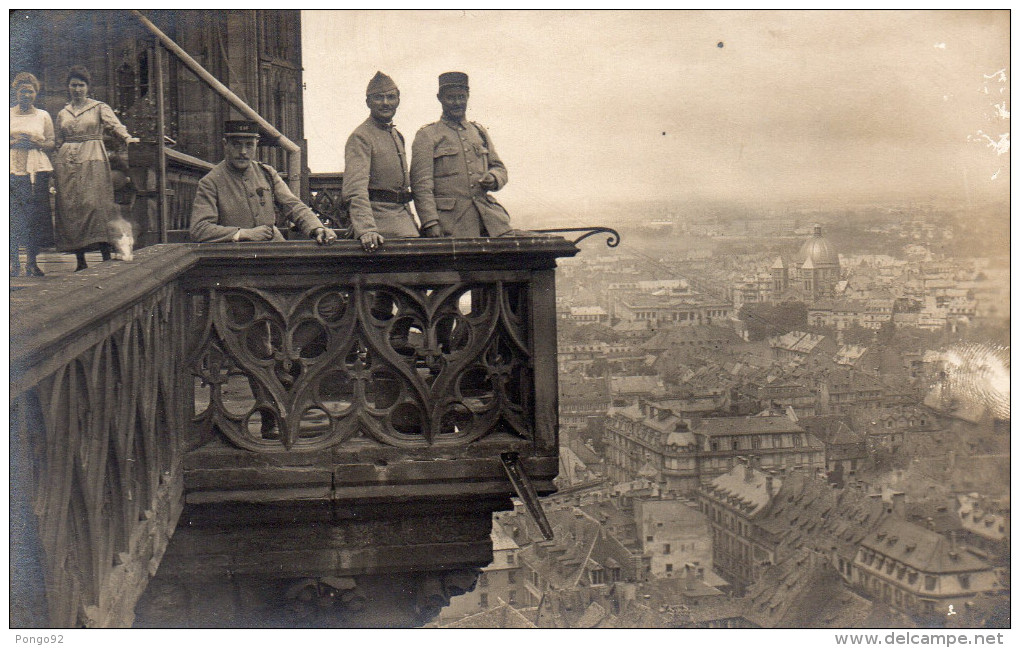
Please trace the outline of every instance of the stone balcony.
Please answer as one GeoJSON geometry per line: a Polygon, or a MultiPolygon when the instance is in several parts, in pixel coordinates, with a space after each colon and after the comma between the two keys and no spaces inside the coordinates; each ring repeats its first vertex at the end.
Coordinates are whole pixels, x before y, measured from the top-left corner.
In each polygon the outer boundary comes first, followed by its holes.
{"type": "Polygon", "coordinates": [[[11,363],[12,573],[12,626],[130,626],[141,597],[142,619],[157,625],[203,624],[203,610],[224,625],[420,625],[452,596],[473,585],[473,571],[491,561],[491,512],[511,507],[513,466],[538,495],[551,493],[558,468],[554,267],[557,258],[577,254],[577,246],[558,236],[534,235],[513,238],[392,240],[371,256],[350,240],[325,249],[306,241],[271,244],[163,245],[142,249],[132,263],[104,264],[33,293],[30,287],[12,293],[11,363]],[[295,611],[308,602],[317,622],[295,611]],[[287,609],[278,615],[254,612],[287,609]]]}

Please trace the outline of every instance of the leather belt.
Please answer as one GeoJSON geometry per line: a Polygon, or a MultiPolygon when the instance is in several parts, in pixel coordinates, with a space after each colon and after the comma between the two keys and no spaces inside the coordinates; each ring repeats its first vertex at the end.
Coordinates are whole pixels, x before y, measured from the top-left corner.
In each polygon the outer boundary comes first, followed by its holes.
{"type": "Polygon", "coordinates": [[[413,195],[410,190],[393,191],[381,189],[375,189],[369,188],[368,193],[370,201],[403,204],[411,202],[413,195]]]}

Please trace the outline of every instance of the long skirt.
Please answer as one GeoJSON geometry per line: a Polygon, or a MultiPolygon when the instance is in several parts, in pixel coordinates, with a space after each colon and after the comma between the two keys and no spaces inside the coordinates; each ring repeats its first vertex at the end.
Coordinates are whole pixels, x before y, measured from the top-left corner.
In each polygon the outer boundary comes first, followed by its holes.
{"type": "Polygon", "coordinates": [[[54,246],[54,239],[50,200],[50,172],[35,173],[35,182],[33,183],[30,176],[10,175],[10,231],[12,244],[36,249],[54,246]]]}
{"type": "Polygon", "coordinates": [[[110,167],[106,160],[90,160],[78,162],[63,160],[58,156],[55,166],[57,197],[57,206],[55,222],[56,246],[59,251],[73,251],[112,241],[109,223],[119,211],[115,205],[110,167]]]}

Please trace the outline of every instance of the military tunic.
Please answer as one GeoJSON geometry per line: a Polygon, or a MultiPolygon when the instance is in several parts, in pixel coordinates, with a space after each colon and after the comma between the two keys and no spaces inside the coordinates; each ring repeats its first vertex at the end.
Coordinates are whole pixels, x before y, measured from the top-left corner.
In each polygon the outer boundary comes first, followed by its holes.
{"type": "Polygon", "coordinates": [[[445,235],[456,237],[500,236],[511,229],[508,213],[478,182],[487,172],[491,172],[497,181],[493,191],[503,187],[508,181],[507,170],[492,145],[491,139],[483,127],[473,122],[457,123],[443,119],[421,128],[416,135],[412,146],[411,183],[417,212],[423,229],[438,221],[445,235]]]}
{"type": "Polygon", "coordinates": [[[285,240],[275,225],[276,217],[274,201],[284,219],[292,221],[306,236],[323,225],[316,215],[293,194],[276,171],[266,165],[274,184],[271,191],[266,175],[254,160],[244,172],[234,169],[228,161],[222,161],[199,181],[191,213],[190,232],[191,240],[199,242],[217,242],[232,241],[239,229],[267,225],[274,227],[274,241],[285,240]]]}
{"type": "Polygon", "coordinates": [[[370,117],[353,131],[346,144],[345,151],[345,167],[343,181],[343,201],[349,205],[348,209],[355,237],[374,231],[385,237],[416,237],[420,234],[408,204],[370,200],[369,190],[384,190],[395,193],[408,191],[410,184],[403,137],[392,125],[384,126],[370,117]]]}

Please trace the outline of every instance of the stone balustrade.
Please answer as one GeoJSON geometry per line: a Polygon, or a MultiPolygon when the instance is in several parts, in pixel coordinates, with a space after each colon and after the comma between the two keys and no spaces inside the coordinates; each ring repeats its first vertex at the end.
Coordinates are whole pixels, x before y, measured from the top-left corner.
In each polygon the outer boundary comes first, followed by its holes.
{"type": "Polygon", "coordinates": [[[245,574],[254,578],[357,578],[384,573],[423,574],[416,620],[435,608],[437,584],[464,580],[450,575],[488,564],[490,512],[509,507],[514,489],[500,460],[512,452],[539,494],[551,493],[558,468],[554,267],[557,257],[576,255],[578,247],[559,237],[535,234],[512,238],[392,240],[371,256],[351,240],[320,248],[311,242],[157,245],[138,251],[135,262],[102,264],[41,293],[12,292],[11,360],[12,466],[12,626],[114,626],[131,624],[136,603],[157,569],[193,580],[245,574]]]}

